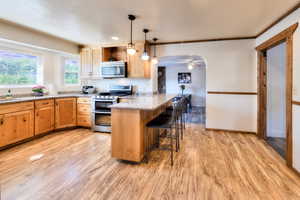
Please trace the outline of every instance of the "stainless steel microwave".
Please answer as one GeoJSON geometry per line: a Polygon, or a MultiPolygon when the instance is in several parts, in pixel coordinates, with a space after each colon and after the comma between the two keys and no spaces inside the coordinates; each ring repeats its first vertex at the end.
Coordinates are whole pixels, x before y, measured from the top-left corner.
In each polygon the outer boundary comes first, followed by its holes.
{"type": "Polygon", "coordinates": [[[102,62],[100,68],[100,73],[102,78],[122,78],[127,77],[127,63],[123,61],[111,61],[109,62],[102,62]]]}

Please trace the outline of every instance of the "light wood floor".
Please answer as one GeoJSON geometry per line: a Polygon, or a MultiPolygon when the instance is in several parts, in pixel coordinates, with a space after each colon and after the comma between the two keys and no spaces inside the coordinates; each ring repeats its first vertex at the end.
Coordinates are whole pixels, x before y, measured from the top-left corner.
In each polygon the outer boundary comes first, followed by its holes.
{"type": "Polygon", "coordinates": [[[240,200],[247,199],[251,200],[260,199],[265,200],[272,199],[289,200],[300,199],[300,180],[298,176],[288,169],[279,155],[270,147],[252,135],[209,132],[204,132],[200,124],[189,124],[180,152],[176,154],[174,167],[169,166],[169,156],[168,152],[153,151],[149,164],[131,164],[118,161],[110,157],[110,135],[93,133],[85,129],[80,129],[56,133],[0,153],[0,168],[1,200],[14,200],[18,199],[27,200],[33,200],[37,199],[48,200],[65,199],[69,200],[86,199],[90,200],[97,199],[113,199],[132,200],[137,199],[141,200],[148,199],[178,199],[223,200],[232,199],[240,200]],[[30,161],[30,157],[42,153],[43,157],[34,161],[30,161]]]}

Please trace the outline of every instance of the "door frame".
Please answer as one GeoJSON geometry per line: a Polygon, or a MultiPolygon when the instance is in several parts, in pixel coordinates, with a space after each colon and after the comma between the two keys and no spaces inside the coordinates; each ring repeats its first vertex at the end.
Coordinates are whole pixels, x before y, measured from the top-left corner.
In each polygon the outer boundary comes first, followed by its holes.
{"type": "Polygon", "coordinates": [[[257,103],[257,131],[258,137],[262,139],[266,139],[266,134],[267,114],[266,110],[267,102],[267,58],[266,54],[267,50],[284,42],[286,42],[286,98],[286,137],[287,141],[286,150],[286,162],[289,167],[292,167],[293,160],[293,156],[292,119],[292,105],[293,83],[293,35],[298,26],[298,22],[268,40],[260,45],[256,47],[257,53],[258,68],[257,69],[258,76],[257,77],[258,96],[257,103]]]}

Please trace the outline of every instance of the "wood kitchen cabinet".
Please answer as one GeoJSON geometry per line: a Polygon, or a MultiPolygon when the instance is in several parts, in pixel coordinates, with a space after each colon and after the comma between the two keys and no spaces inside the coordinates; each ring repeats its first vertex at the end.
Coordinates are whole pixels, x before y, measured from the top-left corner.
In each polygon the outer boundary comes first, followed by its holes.
{"type": "Polygon", "coordinates": [[[102,57],[102,48],[83,48],[80,53],[81,63],[81,78],[85,79],[94,78],[100,78],[99,69],[101,63],[102,57]]]}
{"type": "Polygon", "coordinates": [[[35,135],[37,135],[49,132],[53,130],[54,130],[55,116],[54,99],[50,99],[46,100],[43,100],[35,101],[35,135]]]}
{"type": "Polygon", "coordinates": [[[77,126],[86,127],[91,127],[91,99],[89,98],[78,98],[77,101],[77,126]]]}
{"type": "Polygon", "coordinates": [[[65,128],[69,127],[73,127],[76,126],[76,120],[77,122],[76,115],[76,98],[57,98],[59,99],[55,99],[55,129],[65,128]]]}
{"type": "Polygon", "coordinates": [[[34,136],[34,111],[33,102],[27,102],[25,103],[17,103],[4,105],[0,106],[0,147],[15,143],[34,136]]]}
{"type": "MultiPolygon", "coordinates": [[[[151,68],[150,61],[145,61],[141,59],[144,49],[144,43],[137,43],[136,42],[135,47],[137,51],[134,55],[128,55],[128,77],[133,78],[147,78],[147,79],[151,78],[151,68]]],[[[146,45],[147,51],[150,55],[150,47],[148,43],[146,45]]]]}

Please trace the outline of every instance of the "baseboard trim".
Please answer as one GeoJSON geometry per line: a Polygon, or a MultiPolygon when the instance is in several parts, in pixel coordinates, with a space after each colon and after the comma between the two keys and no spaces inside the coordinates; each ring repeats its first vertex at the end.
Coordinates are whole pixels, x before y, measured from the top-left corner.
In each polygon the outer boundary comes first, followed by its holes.
{"type": "Polygon", "coordinates": [[[245,131],[237,130],[223,129],[208,128],[205,128],[206,131],[210,131],[221,132],[227,132],[236,133],[251,134],[257,135],[257,133],[255,132],[245,131]]]}
{"type": "Polygon", "coordinates": [[[294,167],[290,167],[294,173],[298,175],[300,178],[300,172],[296,169],[294,167]]]}

